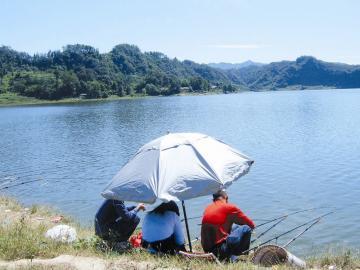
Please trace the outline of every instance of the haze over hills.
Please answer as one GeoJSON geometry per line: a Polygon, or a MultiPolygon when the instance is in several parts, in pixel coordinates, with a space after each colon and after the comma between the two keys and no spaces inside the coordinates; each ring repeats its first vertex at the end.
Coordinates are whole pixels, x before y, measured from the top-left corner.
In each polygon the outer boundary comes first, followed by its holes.
{"type": "Polygon", "coordinates": [[[216,68],[203,64],[199,64],[188,60],[180,61],[175,58],[171,59],[160,52],[141,52],[139,48],[133,45],[123,44],[115,46],[109,53],[102,53],[90,46],[77,44],[65,46],[62,51],[50,51],[45,54],[37,54],[32,56],[26,53],[18,52],[6,46],[0,47],[0,92],[14,92],[22,95],[45,99],[60,99],[66,97],[77,97],[81,94],[85,94],[89,98],[106,97],[110,95],[117,95],[121,96],[134,94],[153,95],[170,95],[182,92],[207,92],[214,88],[221,89],[225,92],[232,92],[240,90],[274,90],[282,88],[297,88],[301,89],[310,87],[347,88],[360,88],[360,66],[325,62],[310,56],[303,56],[293,61],[284,61],[267,64],[260,64],[249,61],[239,64],[218,63],[216,68]]]}
{"type": "Polygon", "coordinates": [[[260,66],[265,65],[262,63],[254,62],[250,60],[247,60],[247,61],[240,63],[227,63],[223,62],[217,63],[209,63],[208,65],[211,67],[224,70],[234,69],[238,69],[251,66],[260,66]]]}

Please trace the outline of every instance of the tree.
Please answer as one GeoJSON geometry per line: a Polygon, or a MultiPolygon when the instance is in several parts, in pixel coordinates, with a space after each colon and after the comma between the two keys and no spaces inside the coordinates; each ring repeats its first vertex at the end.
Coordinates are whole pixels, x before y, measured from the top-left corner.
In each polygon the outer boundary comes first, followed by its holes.
{"type": "Polygon", "coordinates": [[[151,84],[146,84],[145,89],[145,94],[152,96],[160,95],[161,93],[160,89],[153,84],[149,83],[151,84]]]}
{"type": "Polygon", "coordinates": [[[70,97],[79,96],[80,92],[80,82],[78,78],[74,72],[70,71],[61,71],[63,72],[59,72],[59,78],[61,82],[59,86],[59,91],[61,92],[61,96],[64,97],[70,97]]]}
{"type": "Polygon", "coordinates": [[[231,84],[225,84],[223,87],[223,92],[226,93],[232,93],[236,91],[236,88],[231,84]]]}
{"type": "Polygon", "coordinates": [[[208,81],[203,79],[199,76],[196,76],[191,78],[189,83],[193,91],[197,92],[204,91],[208,91],[210,87],[209,83],[208,81]]]}
{"type": "Polygon", "coordinates": [[[180,93],[181,85],[180,79],[179,81],[176,77],[171,77],[170,80],[169,84],[168,93],[166,94],[171,95],[180,93]]]}

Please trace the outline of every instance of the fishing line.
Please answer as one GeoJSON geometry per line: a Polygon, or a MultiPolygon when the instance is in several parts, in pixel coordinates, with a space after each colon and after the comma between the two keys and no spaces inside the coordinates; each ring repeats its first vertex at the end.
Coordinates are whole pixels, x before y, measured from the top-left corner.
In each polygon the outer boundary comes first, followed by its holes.
{"type": "Polygon", "coordinates": [[[2,177],[2,179],[0,179],[1,186],[2,185],[4,185],[6,183],[10,183],[15,181],[19,179],[19,177],[15,176],[4,176],[6,177],[2,177]]]}
{"type": "Polygon", "coordinates": [[[34,182],[42,181],[42,179],[39,179],[35,180],[27,181],[19,183],[12,185],[7,186],[0,188],[0,191],[3,190],[15,187],[22,185],[23,185],[34,182]]]}

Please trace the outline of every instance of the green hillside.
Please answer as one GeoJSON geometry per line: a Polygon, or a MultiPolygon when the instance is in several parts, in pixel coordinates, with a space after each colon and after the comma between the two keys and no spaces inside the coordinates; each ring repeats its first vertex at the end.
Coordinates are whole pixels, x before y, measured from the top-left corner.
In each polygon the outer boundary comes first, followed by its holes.
{"type": "Polygon", "coordinates": [[[265,65],[252,65],[240,68],[222,69],[214,68],[208,65],[196,63],[188,60],[180,61],[176,58],[172,59],[159,52],[141,52],[139,48],[133,45],[123,44],[115,46],[109,53],[102,53],[90,46],[77,44],[65,46],[61,51],[50,51],[46,54],[39,54],[31,55],[17,51],[5,46],[0,47],[0,93],[14,93],[22,96],[33,97],[38,99],[55,100],[82,96],[88,98],[104,98],[114,95],[122,96],[135,95],[172,95],[182,92],[201,93],[211,91],[211,89],[222,89],[225,93],[241,90],[275,90],[281,88],[329,87],[336,88],[360,88],[360,66],[324,62],[313,57],[303,56],[294,61],[288,61],[276,62],[265,65]]]}

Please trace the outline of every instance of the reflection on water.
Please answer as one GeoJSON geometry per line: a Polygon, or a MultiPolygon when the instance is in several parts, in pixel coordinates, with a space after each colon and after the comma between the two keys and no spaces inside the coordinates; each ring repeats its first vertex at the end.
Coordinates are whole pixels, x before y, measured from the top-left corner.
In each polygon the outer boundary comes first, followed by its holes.
{"type": "MultiPolygon", "coordinates": [[[[99,194],[115,173],[135,152],[144,143],[167,132],[202,132],[221,139],[250,156],[256,161],[250,173],[229,189],[230,200],[236,203],[248,214],[255,219],[268,218],[304,208],[328,206],[340,208],[338,212],[314,227],[291,247],[295,251],[305,253],[312,247],[322,247],[334,243],[359,247],[360,199],[360,90],[312,91],[248,93],[231,95],[153,98],[70,105],[13,107],[0,109],[0,184],[21,182],[39,179],[43,180],[14,188],[8,191],[25,203],[44,203],[53,205],[78,218],[84,223],[91,223],[94,214],[102,199],[99,194]]],[[[293,216],[273,230],[280,233],[325,211],[318,210],[293,216]]],[[[205,197],[187,201],[189,216],[200,216],[205,205],[210,202],[210,198],[205,197]]],[[[199,232],[199,218],[190,221],[193,235],[199,232]]]]}

